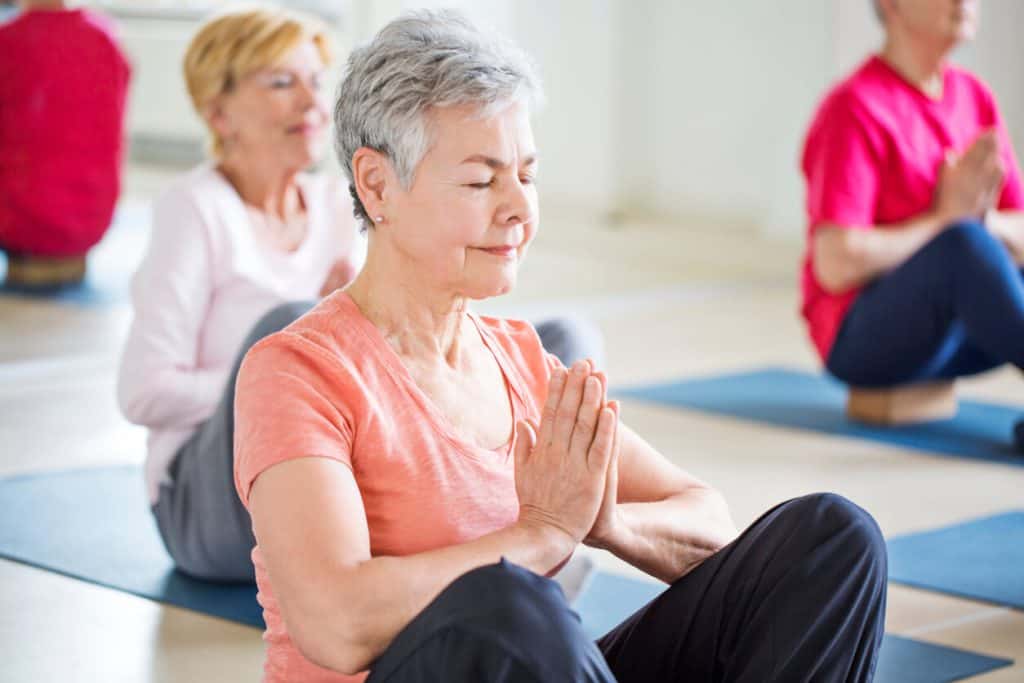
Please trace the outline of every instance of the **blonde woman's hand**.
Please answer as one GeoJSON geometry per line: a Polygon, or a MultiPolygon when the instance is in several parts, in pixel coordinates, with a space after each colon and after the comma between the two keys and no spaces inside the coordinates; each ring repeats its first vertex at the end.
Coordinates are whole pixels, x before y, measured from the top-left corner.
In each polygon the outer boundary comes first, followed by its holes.
{"type": "Polygon", "coordinates": [[[588,361],[578,361],[570,370],[558,369],[553,372],[540,424],[536,425],[521,421],[516,426],[515,461],[515,478],[520,507],[518,523],[525,527],[546,532],[564,544],[567,555],[590,533],[604,499],[609,465],[614,448],[616,415],[606,404],[602,379],[593,374],[588,361]]]}

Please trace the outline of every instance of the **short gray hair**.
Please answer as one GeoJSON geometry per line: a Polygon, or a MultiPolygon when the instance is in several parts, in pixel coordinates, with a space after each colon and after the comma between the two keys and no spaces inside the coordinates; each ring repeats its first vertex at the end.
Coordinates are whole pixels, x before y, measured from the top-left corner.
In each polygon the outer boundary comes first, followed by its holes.
{"type": "Polygon", "coordinates": [[[479,105],[484,116],[495,107],[515,101],[523,101],[536,108],[542,101],[541,85],[532,61],[518,48],[502,37],[476,29],[462,14],[452,10],[421,10],[408,13],[386,25],[368,44],[354,50],[348,59],[334,109],[335,151],[350,183],[355,215],[367,225],[372,224],[356,192],[352,166],[352,156],[361,147],[372,148],[386,155],[392,163],[404,188],[411,186],[415,170],[431,144],[426,113],[432,107],[479,105]]]}

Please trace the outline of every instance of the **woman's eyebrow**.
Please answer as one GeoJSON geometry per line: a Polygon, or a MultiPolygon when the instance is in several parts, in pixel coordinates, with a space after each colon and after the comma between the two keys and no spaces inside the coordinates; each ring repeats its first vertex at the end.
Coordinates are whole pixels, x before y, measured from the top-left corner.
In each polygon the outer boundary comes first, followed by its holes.
{"type": "MultiPolygon", "coordinates": [[[[503,160],[483,154],[477,154],[469,156],[461,162],[462,164],[473,163],[480,163],[498,170],[507,168],[511,165],[503,160]]],[[[528,166],[535,164],[537,161],[537,154],[531,154],[523,159],[521,165],[528,166]]]]}

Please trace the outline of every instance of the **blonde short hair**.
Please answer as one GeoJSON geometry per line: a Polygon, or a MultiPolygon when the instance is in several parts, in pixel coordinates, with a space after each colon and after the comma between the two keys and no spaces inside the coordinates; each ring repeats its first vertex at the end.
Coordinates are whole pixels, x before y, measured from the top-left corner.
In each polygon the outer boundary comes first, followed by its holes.
{"type": "MultiPolygon", "coordinates": [[[[195,109],[205,121],[204,110],[220,95],[231,92],[240,79],[255,71],[274,65],[288,53],[306,41],[313,41],[325,66],[333,61],[333,45],[324,25],[316,19],[300,13],[272,7],[260,7],[233,10],[218,14],[203,24],[188,45],[184,59],[183,68],[187,88],[195,109]]],[[[211,128],[209,150],[216,159],[223,154],[224,141],[211,128]]]]}

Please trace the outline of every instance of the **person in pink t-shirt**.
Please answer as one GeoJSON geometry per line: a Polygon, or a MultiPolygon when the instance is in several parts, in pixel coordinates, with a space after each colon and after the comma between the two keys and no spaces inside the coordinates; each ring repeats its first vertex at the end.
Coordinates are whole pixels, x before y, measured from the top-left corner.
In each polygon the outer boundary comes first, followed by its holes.
{"type": "Polygon", "coordinates": [[[1024,368],[1024,283],[1019,266],[1024,260],[1024,187],[1009,137],[992,94],[976,76],[948,62],[950,51],[975,35],[980,3],[976,0],[879,0],[876,5],[887,34],[884,48],[828,93],[819,107],[808,132],[802,160],[807,189],[808,242],[802,275],[803,309],[812,339],[829,372],[852,386],[881,387],[969,375],[1009,363],[1024,368]]]}
{"type": "Polygon", "coordinates": [[[531,106],[541,95],[529,58],[499,37],[479,31],[457,13],[422,11],[397,18],[351,55],[334,109],[335,146],[369,240],[365,266],[348,287],[333,293],[293,324],[255,344],[242,362],[235,393],[235,472],[237,492],[251,514],[257,544],[252,554],[268,642],[264,681],[347,682],[352,681],[629,682],[674,680],[871,681],[882,636],[886,587],[885,543],[871,515],[840,496],[820,493],[779,504],[738,535],[721,494],[671,462],[620,421],[618,404],[607,399],[608,379],[587,359],[566,367],[547,351],[530,323],[477,316],[470,302],[508,293],[540,223],[536,179],[540,165],[530,121],[531,106]],[[666,584],[662,594],[594,643],[551,577],[582,544],[608,551],[666,584]]]}
{"type": "Polygon", "coordinates": [[[85,273],[85,253],[100,240],[110,224],[120,187],[124,116],[131,69],[118,44],[112,24],[102,15],[86,9],[67,10],[62,0],[22,0],[23,12],[10,22],[0,25],[0,249],[8,254],[8,284],[30,287],[69,284],[81,281],[85,273]]]}

